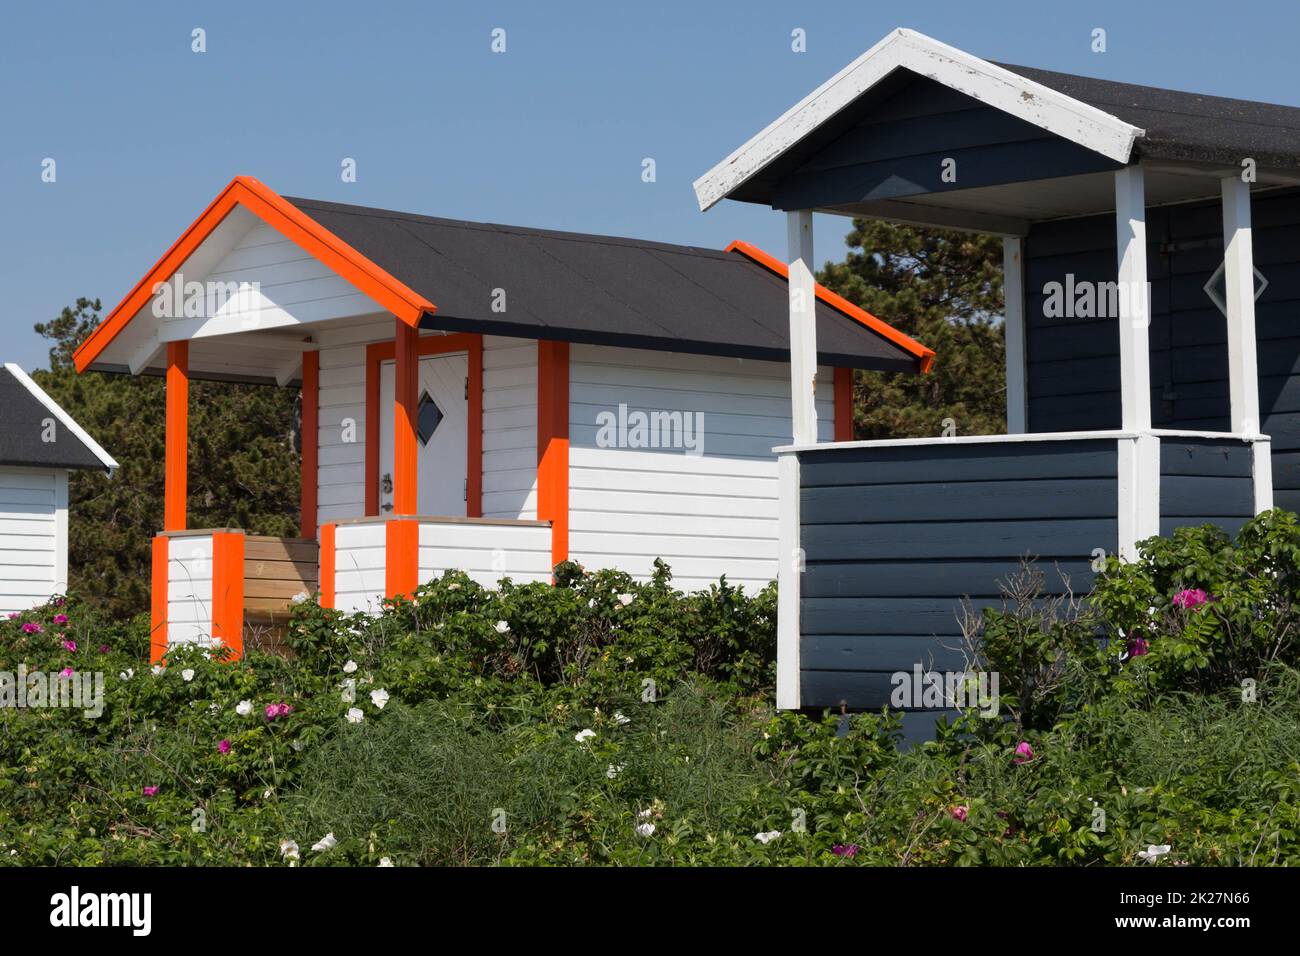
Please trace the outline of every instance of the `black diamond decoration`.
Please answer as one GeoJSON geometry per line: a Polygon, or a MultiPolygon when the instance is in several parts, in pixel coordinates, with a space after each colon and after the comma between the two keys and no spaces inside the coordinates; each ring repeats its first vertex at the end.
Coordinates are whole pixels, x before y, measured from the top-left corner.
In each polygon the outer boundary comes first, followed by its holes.
{"type": "Polygon", "coordinates": [[[427,391],[422,394],[417,407],[417,434],[422,445],[427,445],[441,421],[443,414],[427,391]]]}

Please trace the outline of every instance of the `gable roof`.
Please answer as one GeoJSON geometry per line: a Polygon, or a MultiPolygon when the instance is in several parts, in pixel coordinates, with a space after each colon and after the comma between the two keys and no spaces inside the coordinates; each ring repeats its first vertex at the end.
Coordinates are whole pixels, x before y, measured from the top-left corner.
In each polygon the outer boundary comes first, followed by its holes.
{"type": "MultiPolygon", "coordinates": [[[[641,240],[453,220],[292,197],[288,201],[439,305],[437,313],[421,319],[424,328],[785,361],[789,355],[788,289],[784,266],[747,243],[734,243],[724,251],[641,240]],[[494,309],[494,289],[504,292],[504,311],[494,309]]],[[[817,329],[819,355],[826,364],[865,368],[928,370],[935,353],[882,321],[818,286],[817,329]]]]}
{"type": "MultiPolygon", "coordinates": [[[[147,310],[157,284],[167,281],[236,207],[249,210],[403,321],[423,328],[736,357],[785,362],[789,359],[788,287],[784,274],[735,245],[724,251],[630,239],[453,220],[317,200],[282,197],[251,177],[237,177],[82,344],[73,357],[78,371],[100,367],[94,361],[135,316],[147,310]]],[[[882,370],[927,370],[935,353],[862,310],[822,289],[815,304],[819,355],[827,365],[882,370]]]]}
{"type": "Polygon", "coordinates": [[[693,184],[702,211],[728,196],[756,201],[752,195],[734,195],[767,168],[813,136],[832,128],[847,108],[901,70],[927,78],[1120,164],[1129,164],[1144,158],[1236,165],[1246,156],[1254,158],[1261,168],[1292,169],[1300,165],[1300,109],[1100,80],[984,60],[909,29],[894,31],[706,173],[693,184]]]}
{"type": "Polygon", "coordinates": [[[18,366],[6,362],[0,373],[0,465],[105,470],[111,474],[118,466],[117,462],[97,443],[18,366]],[[45,440],[52,434],[54,441],[45,440]]]}

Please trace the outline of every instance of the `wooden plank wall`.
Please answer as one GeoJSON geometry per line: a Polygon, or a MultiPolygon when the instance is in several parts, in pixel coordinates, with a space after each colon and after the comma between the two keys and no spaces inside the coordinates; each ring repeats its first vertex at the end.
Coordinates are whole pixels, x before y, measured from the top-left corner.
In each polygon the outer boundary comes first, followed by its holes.
{"type": "Polygon", "coordinates": [[[1240,441],[1162,438],[1160,447],[1161,475],[1160,491],[1161,535],[1170,535],[1176,527],[1217,524],[1230,534],[1235,534],[1254,513],[1253,450],[1250,444],[1240,441]]]}
{"type": "Polygon", "coordinates": [[[958,613],[965,595],[978,607],[999,602],[999,581],[1018,570],[1021,555],[1037,556],[1046,573],[1046,588],[1064,590],[1057,566],[1078,594],[1091,586],[1090,556],[1096,547],[1113,554],[1117,546],[1117,443],[1112,438],[1068,441],[984,443],[828,449],[801,453],[801,530],[806,562],[801,599],[801,687],[804,706],[875,709],[888,703],[893,672],[908,671],[918,662],[928,670],[965,670],[958,613]]]}
{"type": "MultiPolygon", "coordinates": [[[[1116,274],[1114,217],[1109,215],[1035,225],[1025,246],[1029,430],[1041,432],[1118,428],[1120,424],[1118,334],[1114,320],[1044,317],[1044,285],[1073,273],[1077,280],[1112,281],[1116,274]]],[[[1226,319],[1202,289],[1223,258],[1221,205],[1209,202],[1148,210],[1148,253],[1153,309],[1151,344],[1152,422],[1158,428],[1223,431],[1229,428],[1226,335],[1226,319]]],[[[1252,202],[1255,265],[1270,283],[1256,303],[1262,433],[1271,435],[1276,505],[1300,512],[1300,191],[1290,190],[1254,195],[1252,202]]]]}
{"type": "Polygon", "coordinates": [[[246,647],[276,648],[282,643],[283,625],[287,620],[293,596],[304,593],[310,596],[318,590],[319,548],[316,539],[247,535],[245,539],[244,586],[245,590],[244,631],[246,647]]]}

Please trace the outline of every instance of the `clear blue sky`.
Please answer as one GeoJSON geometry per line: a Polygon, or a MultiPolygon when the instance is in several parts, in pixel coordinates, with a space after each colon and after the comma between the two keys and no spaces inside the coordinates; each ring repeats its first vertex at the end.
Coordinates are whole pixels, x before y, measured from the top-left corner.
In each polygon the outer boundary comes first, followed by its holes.
{"type": "MultiPolygon", "coordinates": [[[[3,358],[30,370],[46,363],[45,345],[30,329],[79,295],[99,296],[110,309],[234,174],[252,174],[282,193],[469,219],[640,237],[718,247],[740,237],[775,251],[784,249],[784,217],[767,209],[730,202],[701,215],[690,187],[696,177],[896,26],[908,26],[987,58],[1140,83],[1300,106],[1295,49],[1300,18],[1297,0],[1155,3],[1132,0],[886,3],[848,2],[491,2],[84,2],[7,3],[0,33],[0,281],[3,292],[3,358]],[[792,53],[790,35],[797,26],[807,31],[808,52],[792,53]],[[358,182],[340,182],[342,158],[357,159],[358,182]],[[1107,53],[1089,52],[1094,27],[1107,29],[1107,53]],[[490,31],[507,30],[507,53],[490,53],[490,31]],[[641,182],[641,158],[657,160],[657,183],[641,182]],[[57,184],[40,182],[43,158],[57,160],[57,184]],[[191,53],[191,29],[206,29],[207,53],[191,53]]],[[[848,220],[818,216],[817,259],[840,258],[848,220]]]]}

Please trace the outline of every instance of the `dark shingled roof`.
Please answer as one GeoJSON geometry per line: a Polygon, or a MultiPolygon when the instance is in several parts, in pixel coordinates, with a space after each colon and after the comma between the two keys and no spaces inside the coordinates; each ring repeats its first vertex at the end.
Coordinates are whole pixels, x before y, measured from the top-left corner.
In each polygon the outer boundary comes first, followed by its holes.
{"type": "Polygon", "coordinates": [[[1009,64],[996,64],[1019,75],[1092,106],[1147,131],[1136,143],[1137,154],[1145,157],[1239,165],[1243,158],[1252,157],[1260,167],[1300,168],[1300,108],[1198,94],[1092,78],[1009,64]]]}
{"type": "MultiPolygon", "coordinates": [[[[786,280],[739,253],[621,238],[444,219],[287,196],[287,200],[438,308],[420,324],[426,328],[781,361],[789,361],[788,290],[786,280]],[[505,290],[505,312],[493,312],[495,289],[505,290]]],[[[887,370],[915,370],[916,357],[819,299],[817,306],[818,359],[827,365],[887,370]]]]}
{"type": "Polygon", "coordinates": [[[7,368],[0,366],[0,466],[59,467],[77,469],[108,469],[104,461],[73,432],[69,429],[7,368]],[[50,418],[54,418],[54,441],[43,440],[49,431],[45,423],[50,418]]]}

